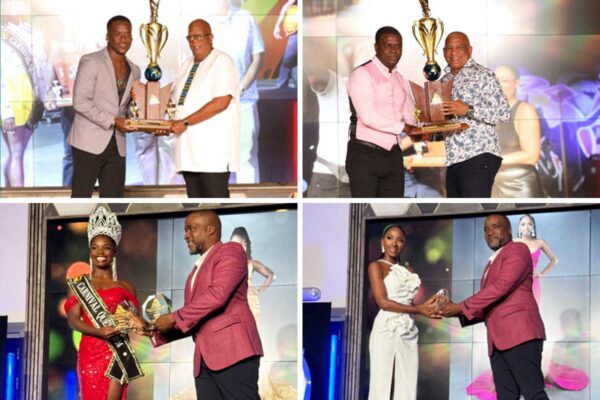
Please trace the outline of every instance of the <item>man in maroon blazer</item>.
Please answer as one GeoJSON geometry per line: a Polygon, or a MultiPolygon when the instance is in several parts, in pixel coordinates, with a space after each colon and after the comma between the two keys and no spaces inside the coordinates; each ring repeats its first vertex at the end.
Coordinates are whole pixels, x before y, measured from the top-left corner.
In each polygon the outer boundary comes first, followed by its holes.
{"type": "Polygon", "coordinates": [[[548,399],[544,389],[543,375],[541,369],[541,358],[545,331],[538,307],[532,292],[532,276],[533,270],[530,252],[526,244],[513,242],[509,219],[503,215],[491,215],[486,218],[484,228],[486,242],[494,252],[483,273],[480,291],[458,304],[450,303],[440,311],[445,316],[458,316],[463,327],[484,321],[487,329],[488,349],[498,400],[511,399],[519,399],[521,395],[527,400],[535,400],[548,399]]]}
{"type": "Polygon", "coordinates": [[[197,397],[203,399],[245,399],[259,400],[258,383],[259,357],[264,355],[256,324],[247,302],[247,276],[248,270],[246,253],[240,244],[232,242],[223,244],[220,240],[221,236],[221,221],[214,211],[197,211],[188,215],[185,222],[185,232],[184,236],[191,254],[200,254],[185,284],[184,306],[170,314],[164,315],[155,321],[155,326],[160,332],[153,335],[152,341],[157,346],[191,335],[195,343],[194,362],[194,374],[197,397]]]}

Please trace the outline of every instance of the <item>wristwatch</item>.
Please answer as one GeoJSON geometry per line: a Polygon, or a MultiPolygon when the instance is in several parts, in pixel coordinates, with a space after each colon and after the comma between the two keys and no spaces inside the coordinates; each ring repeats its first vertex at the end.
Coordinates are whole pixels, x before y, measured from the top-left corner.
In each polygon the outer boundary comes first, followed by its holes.
{"type": "Polygon", "coordinates": [[[185,120],[184,118],[183,123],[185,127],[189,127],[190,125],[189,121],[186,119],[185,120]]]}
{"type": "Polygon", "coordinates": [[[471,105],[469,105],[468,108],[468,110],[466,114],[466,117],[472,119],[474,118],[474,107],[471,105]]]}

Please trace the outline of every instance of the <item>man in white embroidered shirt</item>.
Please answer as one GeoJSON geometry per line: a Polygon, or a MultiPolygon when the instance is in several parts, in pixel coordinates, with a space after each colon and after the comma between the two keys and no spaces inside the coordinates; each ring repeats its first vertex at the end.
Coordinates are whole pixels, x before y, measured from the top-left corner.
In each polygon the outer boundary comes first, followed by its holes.
{"type": "MultiPolygon", "coordinates": [[[[172,98],[177,107],[171,131],[176,134],[175,147],[176,170],[184,176],[188,198],[224,198],[229,197],[228,183],[230,171],[237,171],[240,129],[240,81],[236,67],[230,56],[214,48],[212,44],[213,37],[210,25],[205,20],[197,19],[189,24],[187,39],[193,56],[182,65],[179,72],[172,98]]],[[[160,135],[168,133],[163,131],[155,133],[160,135]]]]}

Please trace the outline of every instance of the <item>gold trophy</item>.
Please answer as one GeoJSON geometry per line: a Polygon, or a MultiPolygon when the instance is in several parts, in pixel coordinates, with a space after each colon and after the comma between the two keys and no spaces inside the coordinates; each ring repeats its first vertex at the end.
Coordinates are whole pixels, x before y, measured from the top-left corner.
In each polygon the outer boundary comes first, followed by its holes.
{"type": "Polygon", "coordinates": [[[122,331],[128,331],[133,330],[130,314],[130,312],[135,315],[136,313],[135,307],[127,300],[123,300],[118,304],[113,316],[117,324],[117,327],[122,331]]]}
{"type": "Polygon", "coordinates": [[[435,61],[434,56],[443,34],[443,21],[430,17],[430,11],[427,0],[419,0],[423,11],[423,18],[415,21],[412,27],[413,35],[423,50],[427,58],[423,72],[425,77],[429,82],[425,82],[424,88],[414,82],[410,82],[411,89],[415,101],[417,122],[418,127],[412,131],[410,135],[419,135],[442,132],[448,132],[466,129],[469,125],[462,123],[448,123],[442,107],[442,102],[451,100],[452,82],[448,81],[444,83],[437,81],[441,74],[441,68],[435,61]]]}
{"type": "Polygon", "coordinates": [[[158,64],[158,58],[168,39],[168,31],[166,26],[158,22],[158,8],[160,0],[150,0],[151,22],[140,25],[140,33],[142,42],[146,48],[150,62],[144,73],[148,82],[144,84],[140,82],[134,82],[133,86],[138,101],[132,100],[129,110],[132,118],[125,122],[139,131],[152,132],[158,130],[168,130],[170,126],[169,122],[165,120],[165,116],[172,120],[174,113],[175,107],[170,98],[172,82],[161,88],[159,81],[162,76],[162,71],[158,64]]]}
{"type": "Polygon", "coordinates": [[[443,23],[440,19],[435,19],[430,16],[430,10],[428,4],[428,0],[419,0],[423,11],[423,17],[413,23],[412,30],[414,36],[427,57],[427,61],[425,66],[423,72],[427,80],[434,81],[440,77],[441,73],[441,69],[434,59],[434,55],[443,35],[444,28],[443,23]]]}

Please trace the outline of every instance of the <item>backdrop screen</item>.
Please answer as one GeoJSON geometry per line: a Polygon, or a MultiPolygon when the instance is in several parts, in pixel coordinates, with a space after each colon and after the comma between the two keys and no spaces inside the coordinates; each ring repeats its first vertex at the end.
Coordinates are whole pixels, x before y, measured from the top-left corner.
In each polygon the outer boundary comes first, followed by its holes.
{"type": "MultiPolygon", "coordinates": [[[[223,241],[228,242],[235,227],[245,227],[251,242],[252,258],[272,271],[276,278],[266,289],[261,288],[266,279],[256,266],[250,278],[249,303],[257,321],[265,355],[261,360],[259,385],[261,392],[292,393],[296,391],[297,323],[296,206],[285,206],[275,210],[240,212],[220,211],[223,228],[223,241]]],[[[185,282],[198,256],[189,255],[183,237],[185,214],[158,217],[154,216],[119,216],[123,231],[117,257],[118,278],[132,282],[136,288],[138,298],[141,303],[151,294],[162,293],[172,299],[174,309],[182,307],[185,282]]],[[[47,331],[48,347],[48,399],[76,399],[78,394],[77,367],[77,353],[81,335],[69,328],[63,306],[66,299],[65,269],[73,262],[89,260],[86,231],[87,219],[73,220],[51,220],[48,225],[47,256],[50,273],[47,290],[50,307],[50,323],[47,331]]],[[[194,349],[192,339],[188,338],[154,349],[148,339],[135,335],[130,335],[136,353],[146,376],[131,383],[127,398],[136,399],[195,398],[192,358],[194,349]]]]}
{"type": "MultiPolygon", "coordinates": [[[[600,314],[598,291],[600,284],[600,249],[595,244],[600,238],[600,210],[534,212],[537,238],[543,239],[559,261],[551,270],[546,270],[550,260],[543,250],[534,266],[534,292],[546,330],[547,339],[544,345],[542,364],[548,395],[553,399],[589,399],[598,397],[598,361],[600,314]]],[[[484,241],[483,226],[485,216],[459,217],[444,217],[413,219],[381,219],[368,221],[366,233],[366,263],[379,258],[381,250],[380,239],[382,230],[390,223],[400,224],[407,232],[407,240],[401,263],[412,266],[423,282],[414,303],[420,304],[441,288],[448,288],[452,301],[460,302],[478,291],[484,267],[492,252],[484,241]]],[[[486,329],[483,323],[462,329],[456,318],[434,320],[416,317],[419,335],[418,399],[466,399],[468,393],[479,399],[495,398],[487,349],[486,329]]],[[[369,295],[367,331],[369,332],[378,309],[369,295]]],[[[515,239],[518,231],[518,221],[522,214],[509,215],[515,239]]],[[[364,354],[368,354],[368,339],[364,343],[364,354]]],[[[369,367],[363,369],[367,383],[369,367]]]]}
{"type": "MultiPolygon", "coordinates": [[[[538,170],[546,195],[555,197],[588,196],[592,179],[588,175],[592,156],[600,154],[600,58],[600,27],[593,16],[600,14],[600,3],[592,0],[576,0],[567,2],[556,0],[458,0],[452,1],[430,0],[431,16],[443,20],[445,31],[435,59],[443,69],[446,65],[441,49],[446,35],[453,31],[463,31],[470,37],[474,61],[493,69],[502,65],[509,65],[519,69],[521,76],[517,91],[517,98],[530,102],[537,110],[541,127],[541,151],[538,170]]],[[[422,69],[426,60],[412,33],[413,22],[423,16],[419,1],[327,0],[308,0],[304,3],[303,28],[304,85],[303,108],[304,139],[303,168],[305,186],[310,197],[349,197],[348,177],[344,169],[350,112],[346,84],[351,71],[374,56],[374,36],[379,27],[390,25],[399,30],[403,37],[403,53],[397,68],[407,79],[422,84],[424,80],[422,69]]],[[[406,197],[437,197],[444,191],[439,169],[415,168],[414,172],[406,175],[406,197]]]]}
{"type": "MultiPolygon", "coordinates": [[[[71,0],[3,0],[1,7],[1,85],[0,114],[3,139],[0,143],[0,159],[3,169],[0,186],[70,186],[72,175],[72,155],[66,140],[75,114],[72,106],[73,84],[81,56],[106,47],[106,22],[114,15],[126,15],[132,22],[133,43],[127,55],[143,72],[148,64],[147,52],[139,36],[139,25],[150,22],[150,4],[149,0],[86,2],[71,0]]],[[[191,55],[186,38],[189,21],[204,17],[211,25],[214,36],[213,45],[229,54],[234,59],[246,90],[241,98],[242,108],[241,150],[243,167],[232,181],[241,183],[270,182],[294,182],[296,178],[296,104],[297,24],[297,8],[285,0],[249,1],[221,0],[191,2],[160,2],[157,20],[168,28],[169,36],[158,62],[163,72],[162,86],[177,78],[178,67],[191,55]]],[[[148,134],[136,133],[127,136],[127,168],[126,185],[148,185],[184,183],[174,168],[173,137],[157,138],[148,134]]]]}

